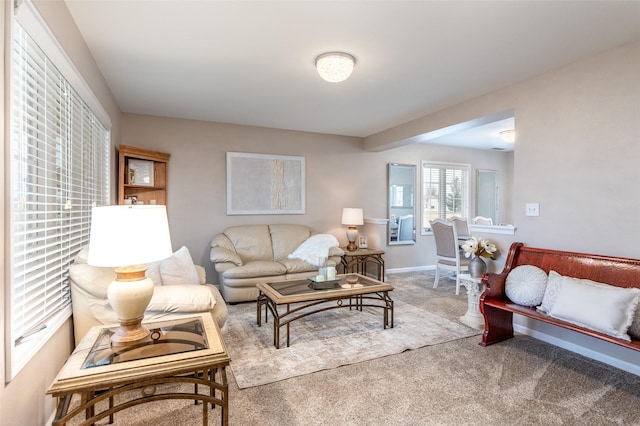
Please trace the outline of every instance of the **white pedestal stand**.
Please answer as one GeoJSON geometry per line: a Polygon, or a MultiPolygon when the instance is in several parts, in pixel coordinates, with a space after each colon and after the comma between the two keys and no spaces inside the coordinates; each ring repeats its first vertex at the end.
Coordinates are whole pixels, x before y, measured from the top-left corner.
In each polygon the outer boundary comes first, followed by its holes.
{"type": "Polygon", "coordinates": [[[478,329],[484,329],[484,318],[479,309],[479,297],[485,289],[485,284],[481,282],[481,278],[474,278],[467,274],[459,274],[460,283],[466,288],[468,299],[468,308],[466,313],[460,317],[460,321],[467,326],[478,329]]]}

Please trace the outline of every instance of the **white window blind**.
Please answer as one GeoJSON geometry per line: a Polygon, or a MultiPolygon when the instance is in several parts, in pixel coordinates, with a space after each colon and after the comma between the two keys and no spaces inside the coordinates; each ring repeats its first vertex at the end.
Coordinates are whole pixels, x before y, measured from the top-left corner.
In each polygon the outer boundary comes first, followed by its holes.
{"type": "Polygon", "coordinates": [[[469,218],[469,181],[470,165],[447,163],[438,163],[423,161],[422,166],[423,215],[423,233],[431,232],[430,221],[436,219],[449,220],[453,215],[465,218],[469,218]]]}
{"type": "Polygon", "coordinates": [[[28,360],[15,356],[22,351],[21,346],[40,338],[37,333],[47,328],[57,315],[69,315],[70,297],[68,277],[68,269],[73,258],[89,239],[92,205],[108,205],[109,189],[109,132],[42,50],[18,22],[14,21],[11,66],[11,143],[10,147],[11,219],[11,305],[10,330],[12,349],[11,376],[28,360]]]}

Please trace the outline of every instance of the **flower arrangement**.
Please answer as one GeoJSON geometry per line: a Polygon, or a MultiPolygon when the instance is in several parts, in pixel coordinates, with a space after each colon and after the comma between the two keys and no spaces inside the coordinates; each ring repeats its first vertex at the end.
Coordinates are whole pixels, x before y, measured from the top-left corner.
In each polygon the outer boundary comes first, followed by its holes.
{"type": "Polygon", "coordinates": [[[489,240],[484,239],[475,237],[471,237],[465,241],[465,243],[461,246],[465,253],[465,257],[470,257],[472,254],[476,256],[494,259],[495,252],[496,254],[497,248],[494,243],[489,240]]]}

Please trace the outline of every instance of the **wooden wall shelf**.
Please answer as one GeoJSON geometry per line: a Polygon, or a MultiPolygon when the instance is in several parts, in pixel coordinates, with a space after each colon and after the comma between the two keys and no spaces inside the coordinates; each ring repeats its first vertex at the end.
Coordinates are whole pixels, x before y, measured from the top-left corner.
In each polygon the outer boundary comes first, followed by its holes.
{"type": "Polygon", "coordinates": [[[124,145],[120,145],[118,149],[119,153],[118,176],[118,204],[125,204],[125,200],[134,198],[139,203],[150,204],[167,205],[167,189],[168,185],[167,172],[168,162],[171,154],[141,148],[124,145]],[[153,185],[130,183],[131,174],[129,164],[130,160],[140,160],[150,162],[148,171],[152,176],[153,185]]]}

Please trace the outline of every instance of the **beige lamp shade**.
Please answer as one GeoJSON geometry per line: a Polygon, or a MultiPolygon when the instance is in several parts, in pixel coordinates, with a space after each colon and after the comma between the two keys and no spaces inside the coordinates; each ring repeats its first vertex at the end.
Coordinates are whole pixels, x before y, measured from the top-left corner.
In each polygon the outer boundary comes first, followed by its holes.
{"type": "Polygon", "coordinates": [[[363,217],[363,208],[344,208],[343,210],[341,223],[344,225],[354,225],[356,226],[364,224],[363,217]]]}

